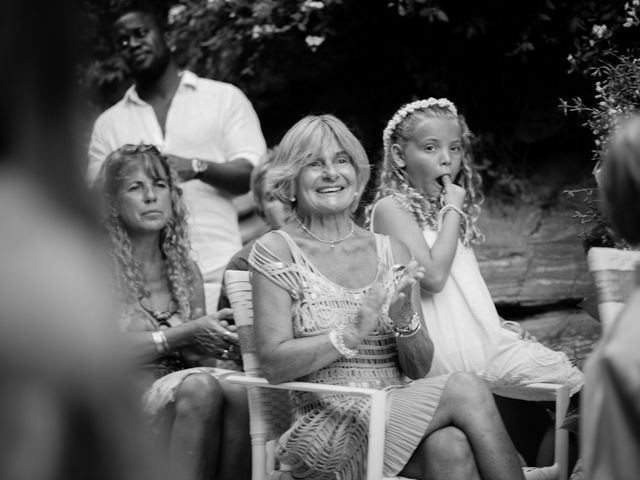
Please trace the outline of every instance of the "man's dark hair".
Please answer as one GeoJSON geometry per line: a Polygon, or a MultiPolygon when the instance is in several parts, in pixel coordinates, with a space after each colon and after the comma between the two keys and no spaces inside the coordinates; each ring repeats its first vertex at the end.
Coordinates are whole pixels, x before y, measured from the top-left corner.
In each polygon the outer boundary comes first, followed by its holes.
{"type": "Polygon", "coordinates": [[[151,1],[149,0],[119,0],[113,10],[112,24],[114,23],[125,14],[136,12],[141,13],[151,19],[160,30],[164,32],[167,26],[168,11],[168,7],[166,2],[162,0],[151,1]]]}

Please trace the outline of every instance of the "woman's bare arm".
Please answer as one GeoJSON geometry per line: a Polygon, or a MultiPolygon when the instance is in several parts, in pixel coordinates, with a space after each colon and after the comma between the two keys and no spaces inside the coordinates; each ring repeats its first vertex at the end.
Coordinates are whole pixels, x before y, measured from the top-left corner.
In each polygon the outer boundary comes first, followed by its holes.
{"type": "Polygon", "coordinates": [[[420,274],[413,271],[415,262],[406,246],[394,239],[392,245],[394,258],[400,265],[408,265],[406,277],[401,279],[389,310],[390,317],[396,326],[404,327],[408,324],[414,313],[418,314],[420,321],[420,330],[412,336],[405,337],[401,336],[396,337],[398,349],[400,367],[406,376],[413,379],[423,378],[427,375],[431,367],[434,349],[433,343],[428,333],[422,313],[419,286],[420,274]]]}

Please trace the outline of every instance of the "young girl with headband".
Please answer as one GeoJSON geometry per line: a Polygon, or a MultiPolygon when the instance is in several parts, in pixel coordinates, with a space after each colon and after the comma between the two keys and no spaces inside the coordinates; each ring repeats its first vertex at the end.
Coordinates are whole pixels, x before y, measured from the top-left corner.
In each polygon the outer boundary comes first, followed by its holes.
{"type": "Polygon", "coordinates": [[[407,245],[426,272],[420,282],[424,317],[435,346],[433,364],[429,376],[459,371],[475,372],[493,385],[524,385],[540,382],[555,382],[569,385],[573,396],[583,385],[583,373],[572,364],[564,353],[550,350],[530,337],[519,324],[502,320],[498,314],[473,252],[472,245],[481,243],[484,238],[477,225],[483,198],[480,188],[481,180],[472,163],[471,146],[471,133],[463,117],[450,100],[429,98],[404,105],[392,118],[383,132],[384,156],[379,173],[379,184],[376,200],[369,212],[370,227],[373,231],[394,236],[407,245]]]}

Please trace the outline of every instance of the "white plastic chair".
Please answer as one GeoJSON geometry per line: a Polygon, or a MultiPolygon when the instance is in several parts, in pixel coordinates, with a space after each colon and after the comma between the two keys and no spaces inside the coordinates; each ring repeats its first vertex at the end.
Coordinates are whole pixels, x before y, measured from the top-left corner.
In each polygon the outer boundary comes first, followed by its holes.
{"type": "MultiPolygon", "coordinates": [[[[245,375],[232,374],[225,377],[226,381],[247,386],[249,403],[252,446],[252,480],[264,480],[274,478],[286,478],[287,466],[277,464],[275,456],[275,444],[281,435],[289,428],[291,421],[291,409],[287,391],[293,390],[323,393],[340,393],[371,398],[371,411],[368,440],[367,469],[367,480],[381,480],[383,466],[386,407],[386,392],[380,390],[348,387],[302,382],[289,382],[273,385],[263,378],[256,355],[253,320],[252,289],[247,271],[226,271],[225,283],[240,338],[245,375]]],[[[494,393],[505,397],[535,401],[555,401],[555,461],[550,470],[558,480],[568,480],[568,432],[560,428],[565,418],[569,402],[569,386],[541,383],[524,387],[516,386],[504,386],[493,389],[494,393]]],[[[535,471],[524,475],[529,479],[536,479],[535,471]]]]}
{"type": "Polygon", "coordinates": [[[588,251],[588,263],[596,288],[600,321],[602,325],[603,333],[608,330],[622,309],[634,287],[634,281],[636,265],[640,263],[640,251],[623,250],[611,248],[593,247],[588,251]]]}

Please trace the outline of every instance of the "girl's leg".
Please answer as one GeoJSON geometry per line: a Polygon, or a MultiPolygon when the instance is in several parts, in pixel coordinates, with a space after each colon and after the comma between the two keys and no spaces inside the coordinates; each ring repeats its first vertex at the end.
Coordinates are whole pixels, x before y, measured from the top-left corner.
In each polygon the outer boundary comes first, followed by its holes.
{"type": "Polygon", "coordinates": [[[497,480],[505,480],[524,479],[517,453],[500,418],[492,396],[485,384],[474,375],[465,373],[457,373],[452,375],[446,384],[440,401],[426,435],[448,426],[455,426],[465,434],[474,453],[479,472],[482,478],[497,480]]]}
{"type": "Polygon", "coordinates": [[[233,385],[221,380],[220,384],[224,392],[224,410],[222,420],[222,438],[224,447],[219,453],[219,467],[215,479],[220,480],[249,480],[251,476],[251,461],[247,461],[251,456],[251,446],[249,424],[249,414],[246,388],[238,385],[233,385]]]}
{"type": "Polygon", "coordinates": [[[400,475],[421,480],[480,480],[479,474],[473,452],[465,434],[456,427],[450,426],[437,430],[426,437],[418,447],[400,475]]]}
{"type": "MultiPolygon", "coordinates": [[[[203,476],[204,466],[205,461],[215,463],[217,459],[217,454],[210,458],[204,458],[205,446],[213,443],[208,451],[218,452],[220,445],[219,433],[221,429],[220,421],[222,412],[223,400],[223,392],[221,386],[214,378],[207,374],[201,373],[188,376],[182,382],[177,393],[175,405],[175,415],[172,427],[169,449],[169,455],[172,472],[171,478],[177,478],[187,480],[200,480],[203,476]]],[[[215,472],[216,465],[210,466],[215,472]]]]}

